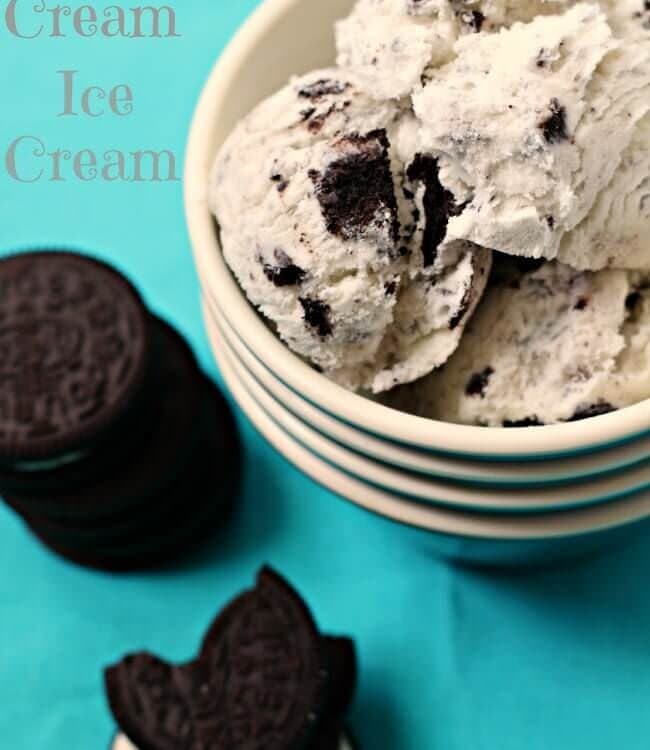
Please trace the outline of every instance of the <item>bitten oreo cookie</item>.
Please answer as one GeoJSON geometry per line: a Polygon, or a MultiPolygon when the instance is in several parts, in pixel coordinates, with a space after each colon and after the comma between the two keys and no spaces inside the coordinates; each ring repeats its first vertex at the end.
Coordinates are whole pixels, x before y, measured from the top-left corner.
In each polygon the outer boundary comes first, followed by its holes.
{"type": "MultiPolygon", "coordinates": [[[[350,640],[322,637],[306,605],[288,583],[270,569],[262,569],[255,588],[234,600],[215,621],[206,635],[198,659],[187,664],[174,666],[148,653],[132,654],[105,671],[105,684],[110,708],[123,733],[138,750],[295,750],[338,750],[341,745],[343,719],[353,694],[355,667],[354,646],[350,640]]],[[[129,747],[119,738],[125,750],[129,747]]]]}
{"type": "Polygon", "coordinates": [[[150,349],[149,316],[137,291],[120,274],[97,260],[67,252],[38,252],[13,256],[0,261],[0,464],[29,464],[85,451],[129,409],[144,384],[150,349]]]}

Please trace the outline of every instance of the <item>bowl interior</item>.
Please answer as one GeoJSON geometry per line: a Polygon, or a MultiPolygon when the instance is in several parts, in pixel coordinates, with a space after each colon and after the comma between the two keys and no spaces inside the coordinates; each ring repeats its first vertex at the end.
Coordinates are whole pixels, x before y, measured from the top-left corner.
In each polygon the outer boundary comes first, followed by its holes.
{"type": "Polygon", "coordinates": [[[398,443],[474,459],[511,460],[554,457],[590,451],[636,437],[650,430],[650,401],[580,423],[508,430],[447,424],[399,413],[344,390],[309,368],[272,334],[250,306],[228,270],[221,255],[217,229],[206,204],[210,168],[218,148],[241,117],[294,74],[332,64],[334,57],[333,22],[348,12],[354,0],[266,0],[251,17],[233,40],[215,67],[204,89],[194,117],[186,154],[185,191],[186,214],[198,271],[205,291],[225,310],[242,338],[286,384],[328,413],[374,434],[398,443]]]}

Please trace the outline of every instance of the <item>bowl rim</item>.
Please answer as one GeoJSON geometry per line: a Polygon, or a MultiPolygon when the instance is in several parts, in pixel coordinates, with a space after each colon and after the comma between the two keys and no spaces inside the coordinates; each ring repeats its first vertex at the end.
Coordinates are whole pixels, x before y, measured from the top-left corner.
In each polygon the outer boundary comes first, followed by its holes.
{"type": "Polygon", "coordinates": [[[271,332],[250,304],[226,265],[219,244],[217,228],[208,206],[209,155],[208,150],[211,128],[221,110],[227,108],[230,83],[268,29],[302,0],[267,0],[257,8],[234,36],[214,66],[202,91],[192,119],[186,150],[184,177],[184,201],[187,225],[198,273],[205,290],[219,300],[244,341],[286,383],[333,416],[393,442],[465,456],[516,460],[527,456],[550,457],[594,450],[647,433],[650,428],[650,399],[614,412],[579,422],[511,429],[453,424],[422,418],[394,410],[345,389],[309,367],[271,332]]]}
{"type": "Polygon", "coordinates": [[[637,484],[631,484],[625,472],[612,477],[607,484],[600,480],[593,480],[570,487],[552,487],[481,489],[443,481],[433,477],[426,478],[368,458],[325,435],[312,425],[296,416],[259,381],[232,346],[222,325],[213,318],[214,328],[222,349],[228,356],[237,379],[262,409],[287,433],[309,451],[349,475],[405,500],[431,507],[473,512],[515,515],[531,515],[569,511],[609,504],[650,492],[650,467],[646,466],[637,484]],[[601,494],[595,494],[602,488],[601,494]]]}
{"type": "Polygon", "coordinates": [[[642,521],[650,515],[650,492],[618,503],[578,510],[532,515],[485,514],[427,506],[401,499],[349,475],[305,448],[269,416],[248,392],[236,376],[229,353],[221,346],[216,326],[205,320],[212,349],[225,381],[238,406],[259,434],[279,453],[299,470],[325,489],[362,509],[403,525],[449,537],[509,542],[574,538],[615,529],[642,521]]]}
{"type": "Polygon", "coordinates": [[[591,453],[576,457],[559,459],[559,468],[549,461],[520,462],[509,464],[502,462],[469,461],[408,448],[378,438],[340,421],[320,410],[286,385],[261,361],[249,350],[220,310],[203,297],[202,305],[208,308],[208,313],[216,322],[231,347],[245,366],[263,386],[295,416],[329,438],[365,457],[418,476],[469,485],[475,488],[524,489],[542,485],[546,488],[565,486],[570,492],[570,486],[584,481],[601,479],[630,470],[648,462],[650,437],[613,448],[611,452],[591,453]]]}

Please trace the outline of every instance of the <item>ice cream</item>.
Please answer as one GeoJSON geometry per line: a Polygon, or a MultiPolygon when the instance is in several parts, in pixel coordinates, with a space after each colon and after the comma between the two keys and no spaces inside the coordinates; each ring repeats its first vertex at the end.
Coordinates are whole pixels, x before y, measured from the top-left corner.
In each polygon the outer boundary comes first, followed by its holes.
{"type": "Polygon", "coordinates": [[[464,239],[511,254],[561,260],[579,269],[610,267],[636,268],[642,255],[643,267],[650,267],[650,253],[645,245],[645,232],[630,230],[629,215],[637,217],[635,229],[650,228],[650,214],[643,200],[650,186],[637,183],[650,173],[650,151],[637,145],[645,139],[650,102],[650,35],[618,39],[598,5],[581,3],[562,15],[543,17],[498,33],[462,38],[457,44],[455,61],[433,72],[428,83],[413,95],[415,112],[421,123],[419,149],[437,155],[442,183],[465,208],[450,219],[444,243],[464,239]],[[615,242],[591,251],[602,226],[602,213],[607,215],[608,233],[615,242]],[[626,165],[632,165],[632,175],[626,173],[626,165]]]}
{"type": "Polygon", "coordinates": [[[437,252],[433,224],[440,219],[429,203],[443,193],[435,169],[413,151],[417,129],[408,109],[395,102],[376,102],[358,88],[355,77],[338,69],[318,71],[295,80],[256,109],[236,129],[219,154],[211,181],[211,205],[219,223],[224,256],[249,298],[273,324],[289,347],[347,388],[381,391],[423,376],[446,361],[458,345],[465,325],[485,288],[492,254],[462,241],[437,252]]]}
{"type": "Polygon", "coordinates": [[[492,285],[466,331],[458,351],[444,367],[416,384],[397,390],[388,397],[390,405],[419,415],[451,422],[493,426],[527,426],[574,420],[612,411],[650,397],[650,292],[641,274],[617,270],[581,272],[553,261],[520,276],[505,277],[492,285]]]}
{"type": "Polygon", "coordinates": [[[650,302],[645,285],[650,276],[650,2],[641,0],[358,0],[348,17],[336,23],[337,66],[293,81],[243,121],[219,153],[211,183],[211,205],[220,226],[224,255],[247,295],[292,349],[346,388],[383,393],[401,385],[388,399],[402,408],[439,419],[485,425],[547,424],[600,413],[649,397],[650,302]],[[535,261],[535,268],[505,281],[495,274],[485,295],[493,253],[535,261]]]}
{"type": "Polygon", "coordinates": [[[337,61],[340,66],[354,72],[359,78],[361,85],[376,98],[399,98],[412,95],[431,70],[451,61],[457,55],[454,46],[459,38],[481,32],[492,32],[519,21],[528,22],[540,15],[559,12],[574,4],[576,0],[358,0],[351,14],[336,24],[337,61]]]}

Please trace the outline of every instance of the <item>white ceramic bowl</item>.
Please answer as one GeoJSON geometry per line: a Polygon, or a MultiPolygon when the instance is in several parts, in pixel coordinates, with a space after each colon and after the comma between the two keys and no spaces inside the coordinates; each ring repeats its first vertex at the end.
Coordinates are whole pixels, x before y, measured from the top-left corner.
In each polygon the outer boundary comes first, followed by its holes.
{"type": "Polygon", "coordinates": [[[517,565],[549,562],[590,553],[594,550],[647,531],[650,508],[650,492],[626,500],[586,509],[529,516],[518,514],[483,514],[426,506],[406,500],[347,473],[310,450],[267,412],[255,398],[265,391],[254,384],[254,379],[242,377],[243,366],[221,338],[215,323],[208,318],[206,324],[215,357],[227,385],[240,407],[263,437],[294,465],[320,484],[364,509],[411,528],[416,538],[434,554],[467,563],[486,565],[517,565]]]}
{"type": "Polygon", "coordinates": [[[575,423],[513,430],[473,427],[436,422],[397,412],[342,389],[301,361],[270,331],[248,303],[229,271],[220,252],[217,228],[208,210],[207,189],[209,170],[218,148],[239,119],[257,103],[284,83],[291,75],[332,63],[334,59],[333,22],[349,10],[354,0],[266,0],[251,17],[232,41],[215,67],[204,89],[195,113],[186,153],[185,194],[186,215],[198,270],[205,292],[217,301],[251,351],[282,381],[325,413],[356,428],[393,442],[478,460],[482,459],[517,460],[588,452],[634,438],[650,431],[650,400],[614,413],[575,423]]]}
{"type": "Polygon", "coordinates": [[[217,316],[210,317],[210,311],[204,307],[204,314],[212,337],[218,339],[225,354],[230,358],[235,376],[270,417],[311,452],[350,475],[360,479],[371,485],[417,502],[450,507],[459,510],[490,512],[529,513],[562,510],[612,502],[650,490],[650,467],[648,463],[629,471],[594,480],[560,486],[539,486],[535,488],[501,488],[497,490],[441,481],[433,477],[406,471],[371,459],[350,449],[348,445],[335,440],[324,433],[309,419],[301,419],[287,407],[292,394],[276,382],[275,387],[267,380],[261,381],[249,366],[252,362],[245,355],[245,351],[217,316]]]}
{"type": "MultiPolygon", "coordinates": [[[[417,477],[428,477],[469,486],[495,489],[530,488],[538,489],[598,480],[630,469],[631,475],[618,480],[629,479],[632,487],[650,483],[650,478],[637,470],[650,471],[650,437],[630,442],[602,452],[552,460],[528,462],[476,462],[440,455],[388,442],[337,420],[318,409],[284,384],[247,348],[216,304],[204,301],[221,332],[247,369],[275,400],[279,401],[296,417],[343,446],[362,456],[413,474],[417,477]]],[[[558,504],[565,505],[574,502],[566,496],[572,489],[566,489],[558,504]]],[[[521,507],[530,510],[535,507],[522,498],[521,507]]],[[[600,498],[606,493],[606,487],[596,489],[600,498]]],[[[548,508],[545,502],[542,507],[548,508]]]]}

